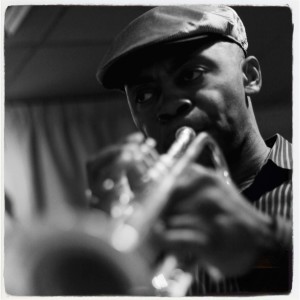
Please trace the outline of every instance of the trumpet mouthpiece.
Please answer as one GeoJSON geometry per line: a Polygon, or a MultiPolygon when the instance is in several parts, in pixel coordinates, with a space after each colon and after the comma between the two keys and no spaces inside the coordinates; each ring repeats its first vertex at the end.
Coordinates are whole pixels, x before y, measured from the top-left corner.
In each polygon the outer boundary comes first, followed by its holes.
{"type": "Polygon", "coordinates": [[[192,128],[186,126],[182,126],[184,127],[181,127],[177,130],[175,135],[176,139],[178,139],[182,136],[187,137],[192,140],[193,139],[196,137],[196,133],[195,132],[192,128]]]}
{"type": "Polygon", "coordinates": [[[167,154],[170,158],[175,159],[181,157],[186,150],[190,143],[195,139],[196,135],[195,131],[192,128],[184,126],[185,127],[182,127],[177,130],[175,135],[176,139],[174,143],[172,145],[167,154]]]}

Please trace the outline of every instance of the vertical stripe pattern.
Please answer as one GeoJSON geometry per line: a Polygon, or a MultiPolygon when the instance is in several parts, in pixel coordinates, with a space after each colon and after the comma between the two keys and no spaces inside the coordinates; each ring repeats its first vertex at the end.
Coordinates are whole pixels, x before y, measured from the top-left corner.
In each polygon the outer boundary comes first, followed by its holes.
{"type": "MultiPolygon", "coordinates": [[[[256,201],[253,204],[258,210],[271,216],[278,216],[290,220],[292,217],[292,179],[282,182],[271,191],[267,191],[256,201]]],[[[194,280],[195,282],[188,295],[191,296],[195,295],[230,294],[238,293],[242,292],[238,284],[238,279],[234,278],[225,279],[217,283],[212,281],[210,277],[201,269],[197,269],[194,280]]],[[[266,142],[271,149],[269,158],[266,164],[270,161],[274,162],[276,168],[286,169],[291,170],[293,165],[292,154],[292,146],[289,142],[279,135],[278,134],[266,142]]],[[[263,179],[268,181],[268,178],[263,179]]]]}

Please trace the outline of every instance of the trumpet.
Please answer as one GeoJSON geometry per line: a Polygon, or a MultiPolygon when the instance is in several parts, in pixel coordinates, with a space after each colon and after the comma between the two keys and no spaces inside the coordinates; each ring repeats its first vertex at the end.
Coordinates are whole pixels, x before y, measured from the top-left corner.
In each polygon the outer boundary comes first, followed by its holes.
{"type": "Polygon", "coordinates": [[[197,161],[203,152],[208,150],[210,158],[210,163],[216,171],[221,173],[227,183],[231,183],[228,167],[221,151],[216,143],[210,135],[204,132],[197,135],[190,127],[182,127],[176,133],[176,139],[166,154],[161,155],[159,159],[142,178],[143,187],[134,198],[122,207],[123,213],[113,218],[108,218],[99,212],[82,212],[66,209],[66,220],[55,222],[55,226],[42,225],[38,222],[32,224],[31,228],[16,241],[6,260],[5,277],[6,285],[12,294],[19,295],[61,296],[66,295],[127,295],[185,296],[192,284],[194,278],[193,271],[185,267],[183,262],[173,255],[166,255],[155,267],[145,257],[142,252],[143,247],[149,239],[153,225],[159,219],[167,204],[175,179],[192,163],[197,161]]]}
{"type": "MultiPolygon", "coordinates": [[[[143,178],[146,187],[138,195],[139,202],[133,201],[133,213],[119,224],[119,226],[112,232],[111,239],[111,243],[115,249],[121,252],[131,252],[146,240],[151,231],[152,226],[157,220],[166,206],[170,195],[169,195],[176,178],[192,163],[196,162],[200,158],[204,151],[208,151],[209,157],[209,164],[217,172],[221,174],[227,184],[231,184],[231,180],[226,161],[220,149],[215,141],[208,133],[204,132],[197,135],[193,129],[189,127],[182,127],[177,130],[175,142],[171,146],[168,152],[160,156],[160,158],[152,168],[151,168],[143,178]]],[[[193,281],[193,271],[181,269],[182,263],[173,255],[167,255],[155,270],[151,283],[157,296],[173,296],[178,297],[185,296],[193,281]]]]}

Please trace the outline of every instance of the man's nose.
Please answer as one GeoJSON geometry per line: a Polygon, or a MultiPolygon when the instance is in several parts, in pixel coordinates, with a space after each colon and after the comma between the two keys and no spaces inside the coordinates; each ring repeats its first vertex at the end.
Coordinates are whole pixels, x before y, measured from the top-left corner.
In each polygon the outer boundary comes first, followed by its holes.
{"type": "Polygon", "coordinates": [[[162,123],[166,123],[186,114],[192,109],[193,105],[192,106],[192,101],[187,98],[181,97],[183,98],[179,98],[169,99],[163,103],[162,104],[158,112],[157,116],[158,120],[162,123]]]}

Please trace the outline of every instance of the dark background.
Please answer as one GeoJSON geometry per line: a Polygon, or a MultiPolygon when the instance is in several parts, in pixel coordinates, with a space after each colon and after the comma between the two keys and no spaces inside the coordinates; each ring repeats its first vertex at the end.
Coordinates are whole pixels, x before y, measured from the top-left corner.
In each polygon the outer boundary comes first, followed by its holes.
{"type": "MultiPolygon", "coordinates": [[[[86,208],[88,201],[87,192],[86,163],[89,158],[100,150],[135,130],[124,95],[115,91],[104,91],[96,81],[96,70],[104,54],[116,34],[130,21],[150,7],[68,6],[39,6],[23,7],[14,6],[7,9],[5,23],[5,117],[4,140],[5,234],[5,248],[10,246],[20,228],[28,228],[33,220],[44,220],[40,216],[51,216],[45,219],[58,226],[61,220],[68,220],[65,205],[86,208]]],[[[263,87],[261,93],[252,100],[262,134],[265,138],[277,132],[292,140],[292,13],[288,7],[265,7],[241,6],[235,7],[245,24],[249,42],[249,54],[257,56],[260,61],[263,75],[263,87]]],[[[16,285],[20,276],[12,277],[12,287],[16,285]]],[[[35,225],[34,232],[40,227],[35,225]]],[[[6,271],[11,267],[6,264],[6,271]]]]}
{"type": "MultiPolygon", "coordinates": [[[[99,62],[115,36],[129,21],[150,8],[130,6],[125,7],[97,6],[32,6],[15,34],[6,36],[5,41],[5,105],[21,105],[28,102],[42,104],[71,101],[79,102],[100,101],[109,97],[124,98],[116,92],[107,92],[101,89],[96,80],[95,75],[99,62]]],[[[254,107],[263,136],[267,137],[278,131],[291,141],[292,135],[292,13],[288,7],[274,7],[234,6],[245,25],[249,42],[249,53],[257,56],[261,64],[263,79],[263,87],[261,93],[254,100],[254,107]]]]}
{"type": "MultiPolygon", "coordinates": [[[[73,205],[86,206],[87,200],[85,191],[87,187],[86,168],[86,160],[106,146],[112,144],[135,130],[124,95],[115,91],[104,91],[96,81],[97,68],[105,52],[118,32],[134,18],[150,8],[149,7],[75,6],[28,6],[19,24],[13,31],[12,26],[25,7],[12,6],[7,9],[5,23],[6,32],[5,43],[5,156],[5,193],[11,202],[12,214],[19,223],[26,223],[35,217],[36,212],[47,211],[61,216],[60,203],[65,202],[73,205]]],[[[249,54],[257,56],[261,64],[263,79],[262,92],[253,99],[254,108],[262,135],[266,138],[278,132],[291,141],[292,137],[292,11],[287,7],[266,7],[241,6],[235,7],[245,24],[249,42],[249,54]]]]}

